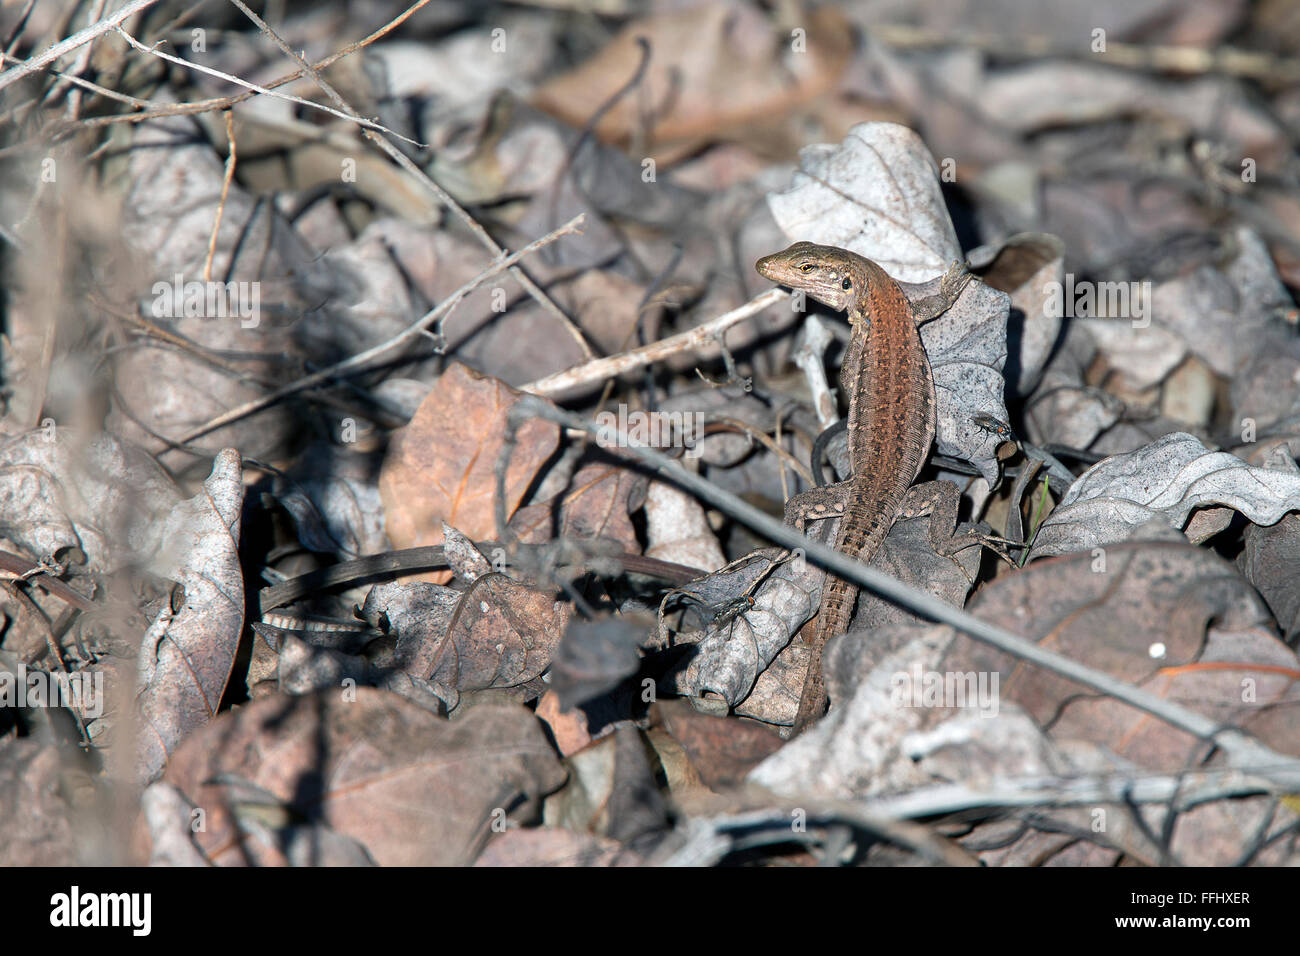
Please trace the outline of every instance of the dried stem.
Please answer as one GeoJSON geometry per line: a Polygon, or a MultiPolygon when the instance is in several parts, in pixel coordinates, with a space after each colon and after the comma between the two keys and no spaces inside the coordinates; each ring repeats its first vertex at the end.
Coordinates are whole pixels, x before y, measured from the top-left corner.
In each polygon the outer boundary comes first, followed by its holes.
{"type": "Polygon", "coordinates": [[[179,439],[179,443],[185,444],[270,406],[285,398],[344,374],[354,373],[367,367],[416,338],[420,337],[429,326],[441,320],[468,294],[488,279],[506,270],[519,260],[565,235],[580,233],[585,214],[579,214],[563,226],[497,262],[455,291],[438,305],[400,333],[352,357],[310,374],[287,386],[229,411],[211,420],[179,439]]]}

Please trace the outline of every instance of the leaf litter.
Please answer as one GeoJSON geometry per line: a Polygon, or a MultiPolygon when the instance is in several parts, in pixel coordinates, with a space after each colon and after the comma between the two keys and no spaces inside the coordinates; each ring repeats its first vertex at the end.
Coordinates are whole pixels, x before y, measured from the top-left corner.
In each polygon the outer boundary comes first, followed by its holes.
{"type": "Polygon", "coordinates": [[[573,18],[558,4],[439,3],[401,24],[402,2],[285,10],[271,28],[314,64],[379,31],[310,78],[248,20],[168,0],[125,22],[137,48],[105,26],[61,60],[23,68],[71,30],[43,4],[0,11],[13,51],[0,75],[5,314],[0,376],[0,861],[12,864],[636,866],[685,862],[1279,865],[1296,863],[1297,813],[1279,776],[1299,757],[1300,348],[1296,341],[1300,214],[1294,196],[1300,33],[1272,4],[1104,3],[1088,12],[1056,0],[995,17],[980,5],[914,4],[907,22],[869,2],[756,5],[728,0],[616,5],[602,17],[573,18]],[[727,318],[768,288],[751,263],[799,239],[842,246],[878,261],[916,301],[960,258],[976,275],[951,310],[920,330],[935,372],[938,429],[930,474],[960,488],[963,522],[999,532],[1002,550],[934,554],[925,516],[897,521],[873,566],[1087,669],[1087,682],[980,641],[864,588],[851,629],[825,648],[828,716],[791,738],[825,571],[626,454],[645,443],[772,516],[845,452],[815,439],[840,413],[836,385],[849,333],[840,316],[795,296],[727,318]],[[1171,712],[1116,699],[1124,687],[1248,733],[1276,762],[1246,766],[1171,712]],[[594,435],[510,413],[532,391],[602,427],[594,435]],[[196,30],[184,67],[147,51],[177,14],[196,30]],[[808,834],[791,834],[789,809],[814,807],[808,834]],[[1087,47],[1099,22],[1115,56],[1087,47]],[[198,66],[271,90],[255,95],[198,66]]]}

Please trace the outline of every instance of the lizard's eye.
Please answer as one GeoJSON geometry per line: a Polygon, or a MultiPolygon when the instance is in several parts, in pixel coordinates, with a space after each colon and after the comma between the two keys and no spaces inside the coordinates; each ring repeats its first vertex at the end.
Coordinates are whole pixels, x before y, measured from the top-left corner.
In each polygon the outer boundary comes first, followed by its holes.
{"type": "Polygon", "coordinates": [[[805,262],[806,263],[801,264],[800,269],[801,272],[806,274],[811,272],[816,268],[813,264],[805,262]]]}
{"type": "Polygon", "coordinates": [[[844,291],[849,291],[852,287],[852,280],[847,277],[843,279],[841,286],[844,291]]]}

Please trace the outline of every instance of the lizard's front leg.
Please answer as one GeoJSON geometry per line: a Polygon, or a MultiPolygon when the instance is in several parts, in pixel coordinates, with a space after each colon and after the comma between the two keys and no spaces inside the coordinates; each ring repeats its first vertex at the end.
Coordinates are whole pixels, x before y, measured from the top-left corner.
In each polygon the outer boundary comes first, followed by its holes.
{"type": "Polygon", "coordinates": [[[973,277],[966,269],[963,261],[955,260],[941,279],[939,292],[922,298],[911,303],[914,320],[917,325],[925,324],[946,312],[959,298],[966,285],[973,277]]]}
{"type": "Polygon", "coordinates": [[[853,481],[844,481],[823,486],[815,487],[791,496],[785,503],[784,523],[792,526],[803,534],[809,521],[843,516],[847,508],[851,495],[853,481]]]}

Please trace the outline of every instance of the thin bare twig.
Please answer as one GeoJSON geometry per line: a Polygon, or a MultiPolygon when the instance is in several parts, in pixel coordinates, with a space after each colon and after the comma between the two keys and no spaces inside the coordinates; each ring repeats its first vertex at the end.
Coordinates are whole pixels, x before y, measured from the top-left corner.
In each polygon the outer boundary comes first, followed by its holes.
{"type": "Polygon", "coordinates": [[[779,444],[779,420],[777,426],[777,438],[770,436],[763,430],[741,420],[724,416],[718,416],[711,419],[713,423],[733,429],[753,441],[758,441],[783,463],[782,474],[785,467],[791,468],[810,486],[816,484],[811,470],[779,444]]]}
{"type": "MultiPolygon", "coordinates": [[[[688,815],[677,830],[686,839],[665,856],[654,860],[657,866],[714,866],[731,853],[766,845],[789,843],[801,836],[791,829],[791,806],[775,806],[706,816],[688,815]]],[[[818,842],[812,831],[825,830],[844,824],[910,850],[935,864],[967,867],[979,865],[977,860],[961,847],[937,834],[930,828],[901,819],[882,816],[866,805],[856,802],[825,800],[801,804],[799,808],[806,816],[806,830],[802,831],[802,843],[818,842]]]]}
{"type": "Polygon", "coordinates": [[[132,1],[115,13],[49,48],[45,52],[25,61],[0,75],[0,90],[47,65],[73,50],[116,28],[127,19],[155,4],[159,0],[131,0],[132,1]]]}
{"type": "MultiPolygon", "coordinates": [[[[567,152],[554,177],[550,192],[550,199],[547,222],[553,226],[558,219],[558,205],[564,179],[570,175],[578,154],[592,137],[596,126],[626,95],[642,83],[651,58],[652,49],[649,40],[639,36],[636,41],[641,54],[639,62],[631,78],[605,100],[587,120],[567,152]]],[[[573,188],[582,194],[577,177],[572,176],[573,188]]]]}
{"type": "Polygon", "coordinates": [[[34,8],[36,0],[25,0],[24,8],[17,17],[11,30],[4,43],[4,51],[9,54],[17,45],[20,37],[26,26],[31,13],[34,8]]]}
{"type": "Polygon", "coordinates": [[[377,122],[363,117],[353,111],[341,112],[319,103],[289,94],[282,93],[251,83],[233,75],[163,52],[155,47],[147,47],[121,27],[116,30],[134,49],[186,68],[209,75],[260,94],[282,99],[350,121],[368,129],[385,132],[414,146],[420,147],[424,145],[401,135],[377,122]]]}
{"type": "Polygon", "coordinates": [[[687,331],[635,349],[556,373],[523,386],[522,390],[545,396],[555,396],[583,386],[599,383],[679,353],[716,343],[717,338],[730,327],[767,307],[788,297],[790,293],[774,287],[739,307],[687,331]]]}
{"type": "MultiPolygon", "coordinates": [[[[363,134],[420,182],[475,235],[482,244],[496,255],[503,255],[504,251],[478,222],[447,192],[403,153],[376,133],[375,128],[363,130],[363,134]]],[[[229,0],[239,9],[313,80],[341,111],[359,119],[358,115],[326,80],[241,0],[229,0]]],[[[538,303],[560,321],[585,356],[594,358],[594,353],[581,332],[567,315],[522,269],[511,268],[510,273],[538,303]]]]}
{"type": "MultiPolygon", "coordinates": [[[[83,129],[119,123],[136,123],[179,115],[190,115],[230,108],[257,95],[255,91],[246,90],[228,97],[217,97],[190,103],[169,104],[161,106],[145,101],[132,99],[133,104],[147,111],[143,113],[86,118],[67,128],[83,129]]],[[[322,70],[354,52],[371,44],[396,28],[432,0],[419,0],[401,14],[366,37],[344,47],[314,64],[315,69],[322,70]]],[[[299,69],[283,75],[265,84],[266,88],[272,90],[301,78],[306,71],[299,69]]],[[[64,130],[56,129],[53,136],[63,135],[64,130]]],[[[103,88],[96,87],[97,91],[103,93],[103,88]]]]}
{"type": "Polygon", "coordinates": [[[52,569],[19,555],[8,552],[0,551],[0,576],[9,575],[25,581],[34,579],[36,583],[64,601],[84,611],[91,609],[90,599],[50,573],[52,569]]]}
{"type": "MultiPolygon", "coordinates": [[[[79,51],[73,65],[67,74],[74,76],[84,71],[89,63],[92,52],[92,44],[86,44],[79,51]]],[[[71,89],[65,111],[65,117],[74,121],[79,114],[81,102],[81,93],[79,89],[71,89]]],[[[69,84],[69,79],[65,76],[52,86],[45,96],[44,102],[49,103],[55,100],[69,84]]],[[[100,20],[107,0],[94,0],[94,4],[87,19],[92,24],[100,20]]]]}
{"type": "Polygon", "coordinates": [[[869,806],[890,818],[924,818],[983,808],[1094,806],[1107,803],[1166,804],[1175,812],[1184,812],[1204,803],[1268,792],[1288,792],[1288,787],[1268,782],[1268,772],[1276,768],[1267,765],[1256,767],[1194,769],[1172,774],[1121,772],[1107,775],[1051,776],[1011,778],[975,787],[962,783],[945,783],[872,800],[869,806]]]}
{"type": "Polygon", "coordinates": [[[383,342],[347,359],[310,374],[287,386],[220,415],[182,437],[179,442],[184,444],[248,416],[286,398],[346,373],[353,373],[368,366],[412,340],[421,336],[427,327],[441,320],[470,292],[493,276],[507,269],[519,260],[565,235],[580,233],[585,214],[579,214],[563,226],[497,262],[461,287],[403,331],[383,342]]]}
{"type": "Polygon", "coordinates": [[[212,266],[215,255],[219,230],[227,200],[229,190],[236,164],[236,143],[233,125],[233,111],[228,109],[225,113],[225,123],[229,150],[224,172],[222,187],[218,206],[216,210],[203,272],[204,283],[211,282],[212,266]]]}
{"type": "MultiPolygon", "coordinates": [[[[104,97],[115,100],[139,109],[148,109],[154,104],[111,89],[73,74],[48,67],[46,71],[52,76],[104,97]]],[[[0,51],[0,67],[6,62],[19,63],[26,62],[0,51]]],[[[76,128],[78,124],[66,118],[62,121],[65,128],[76,128]]],[[[37,142],[27,144],[31,149],[44,148],[44,144],[37,142]]]]}

